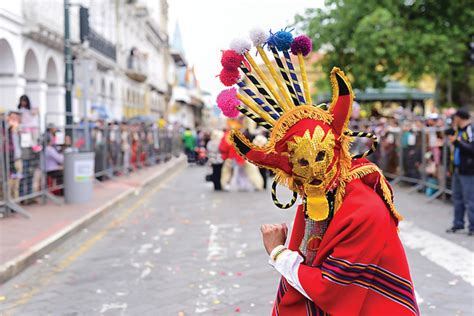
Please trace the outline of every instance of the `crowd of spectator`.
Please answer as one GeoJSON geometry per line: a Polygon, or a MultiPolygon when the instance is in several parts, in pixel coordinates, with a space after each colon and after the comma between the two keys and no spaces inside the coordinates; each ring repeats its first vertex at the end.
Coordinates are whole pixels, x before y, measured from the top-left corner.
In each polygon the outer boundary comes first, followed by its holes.
{"type": "MultiPolygon", "coordinates": [[[[161,128],[154,122],[141,119],[132,119],[128,121],[108,121],[103,120],[89,121],[83,120],[70,126],[61,126],[51,123],[46,124],[45,132],[41,133],[38,111],[32,108],[28,96],[24,95],[20,98],[17,110],[9,112],[1,117],[3,152],[7,154],[2,156],[2,163],[9,167],[4,170],[3,178],[7,183],[1,182],[2,187],[7,184],[9,197],[14,200],[23,204],[36,203],[35,195],[43,188],[42,179],[46,178],[45,183],[51,193],[62,195],[64,157],[67,152],[80,151],[93,151],[95,155],[95,176],[100,181],[132,172],[143,167],[155,164],[163,160],[167,160],[180,149],[180,139],[174,136],[177,132],[173,129],[161,128]]],[[[0,201],[5,200],[3,188],[0,192],[0,201]]]]}

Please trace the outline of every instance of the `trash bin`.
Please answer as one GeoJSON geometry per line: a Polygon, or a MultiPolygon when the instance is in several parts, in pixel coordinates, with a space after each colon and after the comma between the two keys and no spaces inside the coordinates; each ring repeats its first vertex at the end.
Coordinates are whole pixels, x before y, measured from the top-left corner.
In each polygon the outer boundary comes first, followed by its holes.
{"type": "Polygon", "coordinates": [[[79,203],[85,203],[91,199],[93,190],[94,172],[94,152],[65,152],[64,167],[64,190],[65,202],[70,204],[79,203]]]}

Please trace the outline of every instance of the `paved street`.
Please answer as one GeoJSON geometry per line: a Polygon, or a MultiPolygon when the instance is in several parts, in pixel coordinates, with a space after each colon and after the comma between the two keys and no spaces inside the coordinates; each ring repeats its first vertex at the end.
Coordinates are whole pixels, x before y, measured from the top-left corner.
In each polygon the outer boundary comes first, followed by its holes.
{"type": "MultiPolygon", "coordinates": [[[[136,196],[74,237],[0,288],[0,314],[5,315],[235,315],[269,315],[275,295],[278,276],[267,263],[267,257],[260,242],[259,224],[269,222],[291,222],[294,210],[282,211],[273,206],[269,192],[251,193],[231,193],[213,192],[209,183],[204,183],[205,168],[192,166],[177,172],[156,186],[137,193],[136,196]]],[[[450,205],[437,202],[426,205],[424,197],[418,194],[409,194],[407,188],[397,188],[396,197],[399,210],[406,218],[401,227],[401,235],[408,254],[422,315],[473,315],[474,283],[473,261],[474,239],[464,234],[448,235],[443,232],[450,224],[450,205]]],[[[281,200],[286,198],[282,189],[281,200]]]]}

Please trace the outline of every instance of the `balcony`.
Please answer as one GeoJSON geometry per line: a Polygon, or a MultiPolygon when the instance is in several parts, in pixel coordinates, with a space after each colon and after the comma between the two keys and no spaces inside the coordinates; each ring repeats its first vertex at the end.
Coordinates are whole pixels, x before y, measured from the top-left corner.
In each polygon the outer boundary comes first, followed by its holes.
{"type": "Polygon", "coordinates": [[[148,76],[148,56],[137,49],[133,47],[127,59],[127,65],[126,74],[129,78],[138,82],[145,82],[148,76]]]}

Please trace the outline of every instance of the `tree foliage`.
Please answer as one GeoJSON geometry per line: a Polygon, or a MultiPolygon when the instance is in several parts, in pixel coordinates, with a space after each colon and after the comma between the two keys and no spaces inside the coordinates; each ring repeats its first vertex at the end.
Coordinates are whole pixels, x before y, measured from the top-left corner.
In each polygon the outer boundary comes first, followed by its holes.
{"type": "Polygon", "coordinates": [[[449,1],[445,0],[398,0],[327,0],[323,9],[309,9],[302,15],[296,17],[296,26],[312,37],[314,49],[321,49],[326,52],[321,62],[324,70],[329,71],[332,67],[337,65],[353,76],[354,86],[358,88],[375,87],[383,87],[390,77],[402,77],[416,83],[423,74],[431,75],[442,83],[453,78],[453,83],[456,88],[462,90],[460,94],[470,93],[472,86],[472,70],[469,58],[469,45],[474,35],[474,2],[470,0],[449,1]]]}

